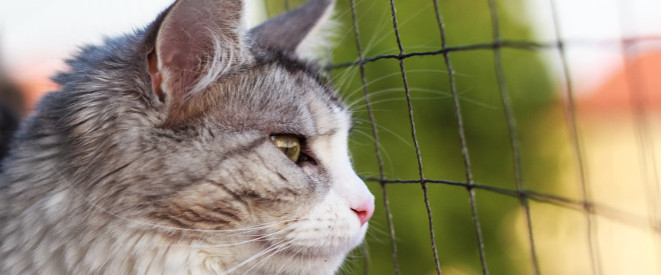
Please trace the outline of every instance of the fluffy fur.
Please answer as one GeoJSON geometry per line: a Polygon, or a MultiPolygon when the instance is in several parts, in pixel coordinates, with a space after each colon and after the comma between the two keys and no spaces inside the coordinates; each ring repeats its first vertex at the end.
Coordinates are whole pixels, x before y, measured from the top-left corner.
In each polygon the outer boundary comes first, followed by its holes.
{"type": "Polygon", "coordinates": [[[351,115],[312,65],[301,61],[296,53],[333,1],[313,0],[300,8],[322,11],[318,16],[300,16],[300,9],[256,28],[275,29],[283,20],[292,25],[305,24],[310,27],[294,29],[301,33],[276,44],[268,32],[240,30],[241,1],[179,0],[144,31],[109,40],[104,45],[84,47],[78,56],[68,61],[71,70],[54,78],[63,88],[44,97],[33,115],[24,122],[3,165],[0,194],[0,274],[333,274],[347,253],[362,241],[373,209],[373,197],[352,169],[347,150],[347,138],[351,115]],[[296,135],[302,140],[304,157],[296,162],[289,160],[269,139],[274,134],[296,135]]]}

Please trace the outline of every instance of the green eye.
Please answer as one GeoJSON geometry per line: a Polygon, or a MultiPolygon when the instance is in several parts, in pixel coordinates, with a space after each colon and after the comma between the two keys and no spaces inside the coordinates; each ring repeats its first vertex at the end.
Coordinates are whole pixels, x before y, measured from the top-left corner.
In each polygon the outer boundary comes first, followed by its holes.
{"type": "Polygon", "coordinates": [[[280,149],[288,158],[294,162],[297,162],[299,158],[301,149],[300,141],[298,137],[291,135],[271,135],[271,139],[276,147],[280,149]]]}

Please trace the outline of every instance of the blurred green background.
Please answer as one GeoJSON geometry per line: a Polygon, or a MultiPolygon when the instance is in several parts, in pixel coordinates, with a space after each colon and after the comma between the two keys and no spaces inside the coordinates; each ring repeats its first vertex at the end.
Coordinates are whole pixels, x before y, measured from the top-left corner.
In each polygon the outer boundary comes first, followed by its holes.
{"type": "MultiPolygon", "coordinates": [[[[505,114],[498,87],[492,49],[453,51],[449,56],[455,71],[456,89],[462,109],[472,174],[476,183],[512,189],[516,188],[513,156],[505,114]]],[[[559,148],[548,120],[553,120],[557,101],[553,79],[541,51],[529,50],[503,49],[502,55],[507,86],[517,125],[523,163],[522,176],[525,188],[547,192],[553,192],[557,164],[562,154],[547,148],[559,148]]],[[[447,69],[442,55],[405,58],[404,64],[412,99],[413,113],[425,178],[466,182],[466,174],[447,69]]],[[[419,169],[412,137],[404,88],[398,59],[381,59],[365,64],[368,99],[372,105],[385,177],[389,179],[419,180],[419,169]]],[[[481,274],[481,269],[477,239],[467,188],[429,183],[429,196],[441,269],[444,274],[481,274]]],[[[524,211],[518,199],[477,189],[475,198],[484,239],[486,260],[490,274],[529,274],[533,272],[524,224],[512,222],[524,211]]],[[[388,184],[386,188],[396,237],[398,265],[402,274],[436,274],[430,240],[428,220],[421,186],[417,184],[388,184]]],[[[364,178],[380,178],[380,173],[358,65],[330,70],[334,84],[353,109],[356,123],[350,145],[356,170],[364,178]]],[[[438,0],[439,10],[445,25],[448,47],[494,42],[488,0],[438,0]]],[[[377,182],[367,181],[368,185],[377,198],[377,209],[371,222],[365,250],[358,249],[341,271],[345,274],[394,274],[390,231],[386,218],[382,186],[377,182]]],[[[395,2],[402,44],[406,53],[432,51],[441,49],[441,38],[432,0],[399,0],[395,2]]],[[[388,0],[356,0],[355,7],[360,42],[366,58],[387,54],[399,54],[388,0]]],[[[334,40],[335,46],[332,51],[332,65],[359,61],[349,0],[339,0],[336,9],[340,24],[334,40]]],[[[533,30],[523,20],[522,0],[497,1],[502,39],[535,41],[533,30]]],[[[267,1],[269,14],[273,15],[305,1],[267,1]]]]}
{"type": "MultiPolygon", "coordinates": [[[[546,46],[526,49],[507,47],[501,49],[506,92],[510,98],[520,147],[522,183],[527,191],[558,196],[555,204],[530,200],[532,225],[541,274],[661,274],[659,226],[661,158],[661,85],[658,78],[661,61],[658,1],[635,0],[621,1],[492,0],[497,6],[501,40],[539,42],[546,46]],[[557,15],[571,79],[565,79],[560,66],[561,57],[554,30],[553,13],[557,15]],[[568,81],[573,83],[576,115],[566,111],[561,95],[568,81]],[[632,104],[636,96],[645,103],[632,104]]],[[[362,86],[360,66],[341,66],[359,60],[350,5],[352,0],[336,0],[338,23],[329,56],[328,72],[333,83],[354,111],[355,125],[350,144],[354,165],[378,200],[364,248],[356,249],[342,269],[341,274],[396,274],[392,247],[395,243],[400,274],[436,274],[422,185],[415,183],[390,183],[384,186],[373,179],[382,177],[363,88],[372,106],[379,141],[378,151],[383,158],[383,176],[388,180],[420,181],[420,175],[402,77],[397,59],[381,59],[364,64],[366,87],[362,86]],[[384,201],[389,202],[395,238],[391,237],[384,201]]],[[[0,1],[2,73],[6,73],[25,94],[25,105],[32,106],[42,94],[59,88],[47,79],[57,70],[67,70],[61,60],[71,55],[80,44],[99,43],[103,36],[114,36],[145,25],[174,0],[122,1],[0,1]]],[[[455,71],[456,92],[461,108],[473,180],[484,187],[516,190],[514,157],[497,79],[494,48],[456,50],[448,54],[455,71]]],[[[428,179],[467,182],[448,70],[443,55],[414,56],[404,60],[424,175],[428,179]]],[[[489,274],[534,274],[524,209],[517,198],[476,187],[474,191],[489,274]]],[[[467,188],[429,182],[429,201],[442,274],[482,274],[478,244],[467,188]]],[[[437,0],[449,47],[494,44],[489,0],[437,0]]],[[[433,0],[394,0],[402,43],[405,53],[437,51],[442,47],[433,0]]],[[[365,58],[399,54],[388,0],[354,0],[359,38],[365,58]]],[[[266,4],[269,17],[300,5],[305,0],[254,0],[266,4]]],[[[254,22],[264,20],[261,6],[255,5],[254,22]]]]}

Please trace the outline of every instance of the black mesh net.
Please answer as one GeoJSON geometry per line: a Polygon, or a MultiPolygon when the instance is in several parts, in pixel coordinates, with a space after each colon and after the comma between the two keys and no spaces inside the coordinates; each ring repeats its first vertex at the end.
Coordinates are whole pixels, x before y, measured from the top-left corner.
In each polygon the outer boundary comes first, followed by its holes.
{"type": "MultiPolygon", "coordinates": [[[[596,3],[588,10],[572,10],[568,1],[426,0],[339,0],[337,8],[340,25],[328,70],[339,90],[353,107],[356,123],[351,146],[355,167],[377,197],[377,207],[365,245],[352,256],[341,272],[350,274],[657,274],[661,271],[660,207],[658,178],[661,132],[661,82],[656,81],[661,73],[661,38],[652,31],[637,31],[641,11],[659,8],[643,1],[596,3]],[[605,35],[572,36],[569,10],[589,20],[605,20],[619,27],[605,35]],[[609,57],[584,66],[576,65],[577,60],[601,53],[609,57]],[[606,77],[590,77],[590,68],[608,67],[606,77]],[[592,16],[607,9],[611,13],[592,16]]],[[[266,1],[271,15],[297,5],[304,1],[266,1]]]]}

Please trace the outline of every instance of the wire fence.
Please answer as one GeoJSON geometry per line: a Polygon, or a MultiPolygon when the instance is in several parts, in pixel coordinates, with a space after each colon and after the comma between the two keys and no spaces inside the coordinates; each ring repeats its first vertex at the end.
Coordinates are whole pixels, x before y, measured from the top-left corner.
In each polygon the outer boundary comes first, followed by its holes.
{"type": "MultiPolygon", "coordinates": [[[[564,39],[560,12],[556,0],[548,0],[553,28],[552,41],[543,41],[506,38],[503,34],[503,4],[496,0],[483,0],[487,6],[491,39],[485,42],[451,45],[444,7],[449,1],[427,0],[433,9],[433,19],[439,43],[434,50],[408,51],[402,36],[400,8],[406,5],[419,5],[425,1],[417,1],[413,4],[390,0],[368,1],[346,0],[337,4],[347,9],[341,14],[348,18],[348,34],[354,38],[348,46],[355,48],[356,60],[348,62],[335,62],[327,67],[334,74],[357,74],[362,98],[361,111],[365,116],[376,170],[363,178],[376,190],[380,190],[382,213],[386,228],[382,236],[389,236],[388,247],[390,256],[389,263],[373,255],[373,246],[369,241],[361,253],[364,261],[360,266],[365,274],[374,274],[375,266],[390,265],[388,269],[396,274],[406,273],[402,261],[402,256],[413,253],[405,248],[415,237],[396,233],[401,229],[396,223],[391,199],[401,194],[391,194],[391,188],[400,185],[410,188],[421,187],[424,204],[427,227],[427,252],[434,261],[423,262],[418,259],[419,265],[427,265],[426,272],[440,274],[460,274],[464,271],[486,274],[494,273],[488,247],[501,245],[489,241],[485,236],[494,227],[485,227],[482,220],[485,216],[476,192],[486,192],[513,198],[518,202],[523,231],[516,236],[520,240],[525,240],[527,256],[509,260],[517,265],[522,258],[528,261],[529,269],[519,269],[514,271],[524,274],[554,273],[553,265],[572,264],[558,262],[541,252],[548,247],[540,247],[539,242],[548,243],[539,233],[545,213],[530,204],[546,204],[552,207],[574,210],[583,215],[575,230],[584,235],[583,246],[587,248],[587,270],[575,270],[576,274],[606,274],[617,272],[607,268],[611,257],[627,257],[632,253],[649,253],[649,257],[640,257],[627,263],[646,265],[643,273],[655,274],[661,270],[657,263],[661,249],[661,217],[659,213],[658,144],[659,132],[654,123],[659,121],[659,112],[650,106],[658,106],[657,87],[648,85],[647,75],[636,60],[642,55],[642,45],[652,44],[659,45],[661,36],[621,33],[621,39],[564,39]],[[621,50],[632,124],[631,134],[635,137],[635,156],[640,182],[612,182],[607,184],[591,177],[602,172],[590,166],[591,159],[586,152],[586,135],[582,128],[574,80],[567,51],[567,46],[578,46],[597,49],[614,48],[621,50]],[[576,195],[565,195],[547,191],[537,191],[526,178],[527,162],[522,136],[529,135],[530,126],[520,126],[511,86],[513,76],[508,75],[506,55],[513,55],[506,51],[527,51],[535,54],[543,52],[559,65],[554,77],[558,83],[553,88],[559,91],[560,110],[564,119],[563,126],[571,156],[568,164],[575,172],[565,181],[578,191],[576,195]],[[505,158],[511,170],[501,172],[514,174],[507,185],[495,184],[487,180],[477,180],[475,174],[479,171],[470,158],[484,152],[472,151],[465,114],[473,105],[466,105],[457,81],[462,77],[455,67],[459,64],[454,54],[489,51],[493,58],[489,63],[495,81],[489,92],[497,94],[508,142],[497,146],[507,146],[511,157],[505,158]],[[429,175],[424,156],[443,153],[425,151],[421,145],[421,133],[430,129],[416,127],[415,89],[411,85],[409,66],[414,58],[434,58],[435,65],[447,79],[438,82],[447,86],[439,88],[447,92],[454,112],[444,120],[453,120],[460,151],[464,181],[429,175]],[[372,83],[381,74],[368,75],[368,66],[395,61],[397,66],[396,72],[402,89],[398,89],[396,97],[403,98],[409,135],[406,139],[412,143],[416,175],[405,179],[389,176],[384,150],[390,149],[382,143],[384,133],[390,130],[379,125],[372,96],[382,88],[373,88],[372,83]],[[439,232],[446,232],[451,225],[434,223],[439,211],[432,205],[438,202],[430,196],[430,186],[448,186],[465,189],[472,221],[474,245],[471,249],[478,258],[479,265],[458,270],[438,252],[445,245],[439,242],[439,232]],[[393,32],[390,37],[379,37],[395,41],[396,49],[384,54],[367,54],[363,40],[360,4],[366,11],[376,5],[387,6],[393,32]],[[652,252],[641,252],[634,249],[620,251],[605,250],[603,246],[613,247],[599,233],[609,233],[612,227],[611,223],[647,232],[645,236],[652,240],[652,252]],[[645,196],[637,196],[647,204],[645,211],[635,211],[595,196],[594,188],[611,188],[627,190],[626,185],[641,185],[645,196]],[[606,231],[600,226],[607,222],[606,231]]],[[[623,26],[632,21],[626,1],[619,1],[620,17],[615,19],[623,26]]],[[[553,253],[582,254],[569,249],[553,253]]],[[[347,269],[344,273],[362,273],[354,269],[347,269]]],[[[285,9],[295,5],[285,1],[285,9]]],[[[465,5],[473,5],[475,1],[466,1],[465,5]]],[[[625,131],[614,126],[613,131],[625,131]]],[[[650,52],[661,52],[658,47],[650,52]]],[[[401,8],[409,12],[416,9],[401,8]]],[[[518,227],[510,223],[509,228],[518,227]]]]}

